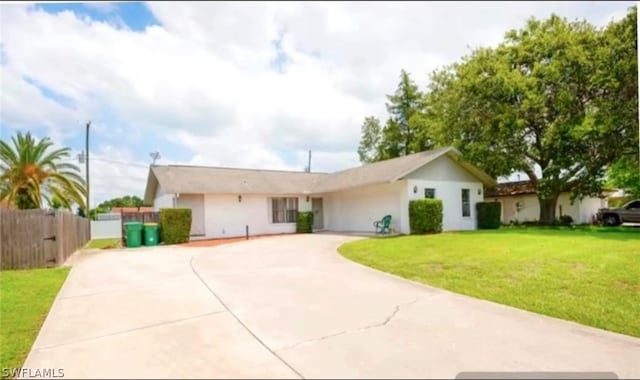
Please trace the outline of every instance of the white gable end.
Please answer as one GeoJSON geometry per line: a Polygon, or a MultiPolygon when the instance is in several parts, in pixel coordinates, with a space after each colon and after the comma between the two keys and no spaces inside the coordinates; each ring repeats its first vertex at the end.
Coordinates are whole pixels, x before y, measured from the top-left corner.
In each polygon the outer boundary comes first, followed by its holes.
{"type": "Polygon", "coordinates": [[[418,169],[406,176],[407,179],[420,179],[453,182],[479,182],[479,179],[477,178],[447,155],[444,155],[418,169]]]}

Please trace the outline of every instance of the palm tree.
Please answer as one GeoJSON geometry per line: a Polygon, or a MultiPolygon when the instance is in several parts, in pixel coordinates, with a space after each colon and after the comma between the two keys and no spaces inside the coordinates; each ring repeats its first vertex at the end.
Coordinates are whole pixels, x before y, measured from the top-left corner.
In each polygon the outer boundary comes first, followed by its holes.
{"type": "Polygon", "coordinates": [[[19,209],[26,209],[41,208],[43,200],[50,204],[55,201],[68,210],[75,203],[83,208],[86,191],[85,184],[78,167],[63,160],[70,158],[70,148],[52,149],[53,143],[47,136],[37,142],[29,133],[23,134],[19,132],[12,139],[13,146],[0,139],[0,200],[5,200],[19,209]]]}

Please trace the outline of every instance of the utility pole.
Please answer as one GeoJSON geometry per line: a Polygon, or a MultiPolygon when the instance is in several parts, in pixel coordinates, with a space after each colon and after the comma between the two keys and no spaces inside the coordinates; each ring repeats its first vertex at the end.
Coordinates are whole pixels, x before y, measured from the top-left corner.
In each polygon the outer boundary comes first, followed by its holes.
{"type": "Polygon", "coordinates": [[[89,167],[89,133],[91,121],[88,121],[86,125],[86,131],[85,148],[86,154],[85,158],[86,178],[86,212],[85,216],[90,219],[90,183],[89,178],[90,180],[89,167]]]}
{"type": "Polygon", "coordinates": [[[311,171],[311,154],[312,154],[311,150],[309,150],[308,159],[308,164],[307,169],[306,171],[310,173],[311,171]]]}

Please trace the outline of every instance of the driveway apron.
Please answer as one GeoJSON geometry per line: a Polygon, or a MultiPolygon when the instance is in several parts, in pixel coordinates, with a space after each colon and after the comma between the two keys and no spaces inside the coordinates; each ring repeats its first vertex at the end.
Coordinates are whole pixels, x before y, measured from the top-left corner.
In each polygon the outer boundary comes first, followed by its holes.
{"type": "Polygon", "coordinates": [[[74,266],[52,308],[26,362],[24,368],[62,368],[70,378],[424,378],[453,378],[461,372],[530,371],[612,372],[621,378],[640,378],[640,339],[564,321],[418,284],[356,264],[336,253],[337,246],[359,237],[331,234],[309,234],[264,238],[209,248],[163,247],[122,250],[85,255],[74,266]]]}

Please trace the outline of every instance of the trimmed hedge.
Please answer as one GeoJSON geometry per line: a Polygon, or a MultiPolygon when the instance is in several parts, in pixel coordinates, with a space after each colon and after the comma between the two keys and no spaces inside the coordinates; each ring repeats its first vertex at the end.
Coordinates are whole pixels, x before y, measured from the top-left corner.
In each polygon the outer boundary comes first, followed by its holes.
{"type": "Polygon", "coordinates": [[[498,229],[501,224],[501,202],[478,202],[476,204],[478,229],[498,229]]]}
{"type": "Polygon", "coordinates": [[[192,210],[189,208],[162,208],[160,211],[159,223],[160,231],[160,240],[166,244],[176,244],[189,242],[192,219],[192,210]]]}
{"type": "Polygon", "coordinates": [[[442,232],[443,210],[442,201],[438,199],[420,199],[418,200],[413,200],[409,202],[409,215],[410,229],[412,234],[442,232]]]}
{"type": "Polygon", "coordinates": [[[313,226],[313,212],[309,211],[310,212],[298,212],[296,222],[296,233],[311,233],[313,226]]]}

